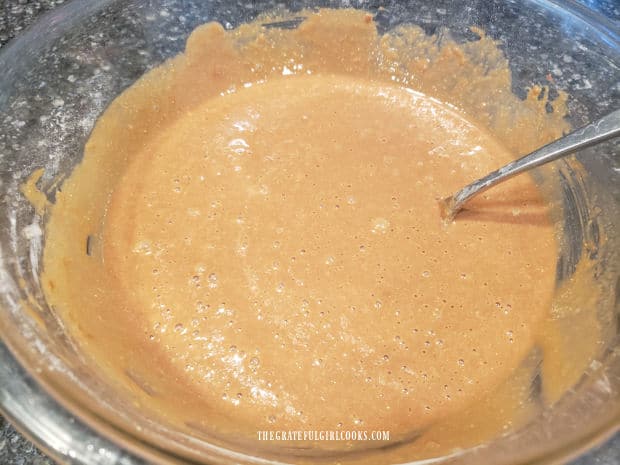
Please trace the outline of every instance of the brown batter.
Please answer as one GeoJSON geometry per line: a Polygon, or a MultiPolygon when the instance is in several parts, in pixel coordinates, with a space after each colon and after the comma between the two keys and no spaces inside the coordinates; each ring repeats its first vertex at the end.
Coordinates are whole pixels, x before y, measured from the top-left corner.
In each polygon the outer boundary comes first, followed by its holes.
{"type": "MultiPolygon", "coordinates": [[[[86,147],[84,160],[59,193],[48,224],[44,281],[48,298],[72,329],[76,342],[138,405],[173,424],[200,431],[249,435],[264,429],[389,430],[395,440],[421,433],[408,457],[427,457],[481,442],[527,418],[533,408],[530,386],[541,346],[548,346],[562,364],[561,348],[549,323],[557,248],[548,208],[530,177],[523,176],[489,192],[448,227],[441,222],[436,201],[519,154],[562,134],[563,100],[550,115],[535,88],[530,99],[522,102],[510,93],[509,71],[501,54],[487,37],[460,47],[447,39],[441,47],[415,27],[402,27],[388,35],[378,36],[371,17],[362,12],[324,10],[310,14],[297,30],[265,29],[259,24],[288,17],[269,17],[226,33],[217,23],[200,27],[190,36],[185,53],[152,71],[114,101],[98,123],[86,147]]],[[[575,380],[557,375],[548,392],[561,392],[575,380]]]]}

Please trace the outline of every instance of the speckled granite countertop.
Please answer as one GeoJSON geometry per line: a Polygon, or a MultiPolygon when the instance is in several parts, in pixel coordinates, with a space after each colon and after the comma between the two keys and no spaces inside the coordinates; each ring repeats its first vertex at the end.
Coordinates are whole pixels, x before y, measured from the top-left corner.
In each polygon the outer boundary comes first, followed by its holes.
{"type": "MultiPolygon", "coordinates": [[[[0,0],[0,48],[8,42],[36,19],[39,15],[64,3],[66,0],[41,0],[37,1],[23,0],[0,0]]],[[[12,428],[10,424],[0,415],[0,465],[54,465],[53,461],[48,458],[26,439],[12,428]]],[[[620,432],[605,444],[575,461],[570,465],[620,465],[620,432]]],[[[620,30],[620,0],[578,0],[585,5],[605,15],[617,23],[620,30]]]]}

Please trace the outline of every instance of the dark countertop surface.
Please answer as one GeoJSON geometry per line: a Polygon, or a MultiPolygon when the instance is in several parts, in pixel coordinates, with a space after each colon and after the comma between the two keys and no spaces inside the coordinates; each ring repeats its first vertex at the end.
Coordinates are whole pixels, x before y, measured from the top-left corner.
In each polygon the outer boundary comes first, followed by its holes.
{"type": "MultiPolygon", "coordinates": [[[[63,4],[66,0],[0,0],[0,48],[17,35],[43,13],[63,4]]],[[[48,458],[11,426],[4,418],[0,415],[0,465],[54,465],[53,461],[48,458]]],[[[575,461],[570,465],[620,465],[620,432],[606,443],[575,461]]],[[[618,28],[620,31],[620,0],[578,0],[584,5],[603,14],[618,24],[618,28]]]]}

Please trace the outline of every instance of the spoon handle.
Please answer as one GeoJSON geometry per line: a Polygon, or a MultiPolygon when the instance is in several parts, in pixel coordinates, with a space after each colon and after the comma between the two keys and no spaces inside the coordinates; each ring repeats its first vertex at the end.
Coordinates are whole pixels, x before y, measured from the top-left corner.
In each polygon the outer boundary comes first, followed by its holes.
{"type": "Polygon", "coordinates": [[[509,163],[501,168],[466,186],[455,194],[454,196],[444,200],[443,213],[445,218],[452,220],[456,214],[468,200],[503,181],[526,171],[555,160],[580,149],[585,148],[615,137],[620,136],[620,110],[616,110],[595,122],[591,123],[519,159],[509,163]]]}

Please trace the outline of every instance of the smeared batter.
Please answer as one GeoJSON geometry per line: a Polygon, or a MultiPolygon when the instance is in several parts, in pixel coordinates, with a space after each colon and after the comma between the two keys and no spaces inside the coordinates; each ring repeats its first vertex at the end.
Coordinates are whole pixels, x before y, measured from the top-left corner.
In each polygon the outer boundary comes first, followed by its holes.
{"type": "MultiPolygon", "coordinates": [[[[546,204],[530,177],[522,176],[478,199],[447,228],[440,219],[437,200],[509,160],[563,133],[563,100],[556,101],[556,111],[548,114],[536,88],[525,102],[512,95],[506,61],[488,38],[459,46],[446,39],[441,46],[414,27],[404,27],[379,37],[371,17],[361,11],[304,12],[305,20],[297,29],[264,28],[260,24],[288,17],[268,17],[228,32],[215,23],[202,26],[190,36],[185,53],[152,71],[114,101],[97,124],[86,147],[84,159],[59,193],[48,224],[44,280],[47,296],[71,328],[76,341],[109,376],[144,409],[188,430],[254,436],[257,429],[390,430],[394,440],[421,435],[407,453],[409,458],[435,455],[482,442],[527,418],[537,402],[530,389],[543,345],[556,355],[555,368],[565,362],[550,320],[557,247],[546,204]]],[[[575,380],[555,375],[545,392],[560,393],[575,380]]]]}

